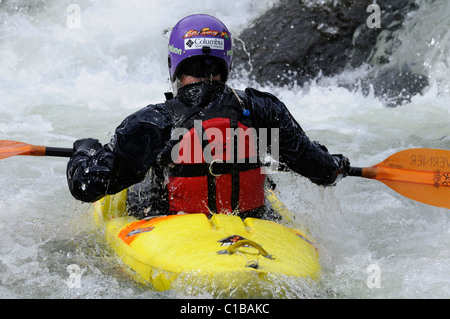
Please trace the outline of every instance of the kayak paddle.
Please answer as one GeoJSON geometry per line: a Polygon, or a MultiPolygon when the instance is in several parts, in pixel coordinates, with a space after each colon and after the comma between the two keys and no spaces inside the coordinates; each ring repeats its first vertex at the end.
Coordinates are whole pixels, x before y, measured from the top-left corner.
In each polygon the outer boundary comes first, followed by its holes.
{"type": "Polygon", "coordinates": [[[434,149],[417,148],[401,151],[392,155],[380,163],[372,167],[360,168],[353,167],[350,169],[349,176],[355,176],[378,180],[402,195],[409,198],[426,204],[450,209],[450,151],[434,149]]]}
{"type": "Polygon", "coordinates": [[[18,155],[41,156],[70,157],[73,152],[73,148],[58,148],[54,147],[38,146],[15,141],[5,140],[0,140],[0,159],[4,159],[10,157],[18,155]]]}
{"type": "MultiPolygon", "coordinates": [[[[380,163],[371,167],[350,167],[349,176],[354,176],[378,180],[400,194],[413,200],[421,202],[429,205],[446,208],[450,209],[450,151],[434,149],[417,148],[401,151],[392,155],[380,163]]],[[[73,148],[57,148],[53,147],[37,146],[20,142],[5,140],[0,140],[0,160],[6,158],[18,155],[45,156],[70,157],[73,152],[73,148]]]]}

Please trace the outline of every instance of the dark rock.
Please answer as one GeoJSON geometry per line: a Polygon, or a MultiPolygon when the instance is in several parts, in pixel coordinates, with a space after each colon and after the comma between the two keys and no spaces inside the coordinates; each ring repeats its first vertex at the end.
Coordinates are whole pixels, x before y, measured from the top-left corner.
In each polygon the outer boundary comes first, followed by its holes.
{"type": "Polygon", "coordinates": [[[404,104],[411,101],[412,96],[423,91],[428,85],[428,78],[420,74],[414,73],[411,71],[409,66],[405,64],[402,68],[390,68],[382,69],[373,76],[361,79],[360,86],[362,93],[368,95],[373,90],[374,94],[382,100],[387,107],[393,107],[404,104]]]}
{"type": "MultiPolygon", "coordinates": [[[[264,84],[289,85],[301,85],[319,76],[333,76],[348,68],[355,68],[365,63],[380,69],[389,63],[389,57],[398,44],[395,32],[400,29],[407,14],[418,8],[415,0],[378,0],[377,4],[381,7],[381,28],[369,28],[366,22],[371,13],[366,10],[372,1],[351,0],[327,1],[319,5],[313,5],[301,0],[281,0],[279,4],[255,20],[253,24],[238,36],[245,42],[254,69],[250,75],[259,83],[264,84]],[[378,48],[380,38],[384,39],[382,48],[378,48]]],[[[390,101],[389,105],[403,103],[423,89],[427,84],[424,75],[387,68],[381,72],[375,72],[361,81],[363,92],[372,84],[375,94],[390,101]]],[[[237,75],[241,69],[249,70],[247,54],[236,45],[235,50],[234,65],[237,75]]]]}

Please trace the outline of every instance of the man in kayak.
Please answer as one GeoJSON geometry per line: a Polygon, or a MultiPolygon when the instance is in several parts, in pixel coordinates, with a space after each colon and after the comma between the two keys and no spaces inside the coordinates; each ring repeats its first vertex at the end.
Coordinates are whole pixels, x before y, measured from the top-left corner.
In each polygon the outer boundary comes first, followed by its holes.
{"type": "Polygon", "coordinates": [[[73,196],[81,201],[93,202],[108,194],[114,194],[128,188],[128,210],[139,217],[158,214],[195,213],[212,214],[216,213],[237,214],[242,217],[262,217],[267,210],[265,203],[265,188],[268,180],[263,159],[268,152],[291,170],[308,178],[314,183],[324,186],[333,185],[342,177],[346,176],[350,166],[348,159],[341,155],[331,155],[324,146],[310,140],[282,102],[273,95],[248,88],[244,91],[233,90],[226,83],[232,67],[232,42],[230,32],[221,21],[212,16],[199,14],[186,17],[177,23],[172,30],[169,41],[168,66],[174,93],[166,94],[166,102],[148,106],[127,117],[116,129],[115,134],[109,143],[102,146],[96,139],[84,139],[74,142],[74,153],[68,163],[67,172],[68,185],[73,196]],[[263,140],[272,142],[265,147],[263,140]]]}

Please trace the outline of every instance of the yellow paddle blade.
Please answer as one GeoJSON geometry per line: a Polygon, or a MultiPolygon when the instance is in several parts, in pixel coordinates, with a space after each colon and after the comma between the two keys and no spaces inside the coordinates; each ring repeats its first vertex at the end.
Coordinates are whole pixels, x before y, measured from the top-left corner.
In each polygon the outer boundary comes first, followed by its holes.
{"type": "Polygon", "coordinates": [[[6,158],[18,155],[23,155],[44,156],[45,154],[45,147],[32,145],[20,142],[7,140],[0,140],[0,160],[6,158]]]}
{"type": "Polygon", "coordinates": [[[372,167],[362,168],[362,177],[370,178],[378,180],[397,192],[408,198],[427,204],[450,209],[450,151],[434,149],[417,148],[405,150],[392,155],[382,162],[372,167]]]}

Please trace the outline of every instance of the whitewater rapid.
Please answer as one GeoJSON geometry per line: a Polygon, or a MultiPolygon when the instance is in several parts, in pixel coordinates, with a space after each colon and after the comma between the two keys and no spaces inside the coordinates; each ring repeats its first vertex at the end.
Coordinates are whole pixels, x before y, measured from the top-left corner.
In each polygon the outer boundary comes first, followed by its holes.
{"type": "MultiPolygon", "coordinates": [[[[69,148],[76,139],[92,136],[108,143],[116,126],[129,114],[149,104],[163,101],[165,92],[170,90],[167,67],[167,43],[161,32],[186,15],[199,12],[212,14],[224,21],[236,35],[254,19],[278,2],[273,0],[245,0],[222,3],[194,0],[187,5],[184,0],[154,1],[85,0],[81,1],[33,1],[33,6],[18,0],[0,2],[0,139],[69,148]],[[73,20],[74,9],[67,6],[75,3],[80,8],[78,19],[73,20]]],[[[276,173],[273,178],[278,182],[277,193],[294,213],[296,222],[304,224],[319,245],[323,275],[321,285],[308,296],[315,298],[450,298],[450,211],[414,202],[394,192],[379,182],[348,177],[335,187],[323,189],[292,173],[276,173]],[[373,281],[373,274],[378,274],[378,281],[373,281]]],[[[65,177],[66,159],[18,156],[0,161],[0,298],[184,298],[186,294],[172,291],[160,293],[136,286],[121,270],[115,257],[106,250],[89,217],[90,206],[73,200],[68,190],[65,177]],[[76,265],[82,273],[79,287],[71,285],[70,265],[76,265]]],[[[333,153],[341,153],[349,157],[354,166],[370,166],[403,149],[418,147],[450,149],[450,33],[449,29],[450,1],[423,1],[418,12],[411,12],[397,36],[399,44],[389,63],[399,67],[405,63],[428,76],[430,84],[422,95],[414,96],[410,103],[394,108],[388,108],[372,94],[366,95],[356,89],[351,91],[338,85],[343,81],[350,82],[371,71],[366,65],[331,78],[320,78],[302,87],[255,86],[277,95],[289,108],[311,139],[319,141],[333,153]]],[[[230,81],[233,87],[242,89],[251,83],[246,77],[230,81]]]]}

